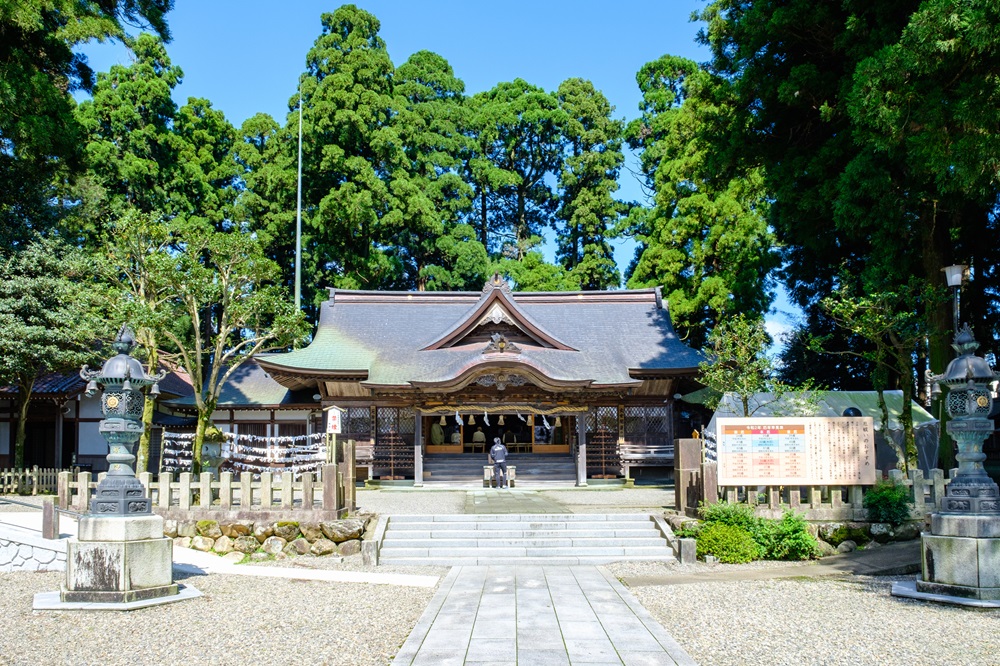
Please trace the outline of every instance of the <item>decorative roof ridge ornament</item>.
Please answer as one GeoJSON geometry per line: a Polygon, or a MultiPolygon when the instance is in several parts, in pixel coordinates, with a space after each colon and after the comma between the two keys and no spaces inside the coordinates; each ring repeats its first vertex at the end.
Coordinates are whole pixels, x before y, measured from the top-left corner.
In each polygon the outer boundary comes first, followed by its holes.
{"type": "Polygon", "coordinates": [[[482,354],[499,353],[521,353],[521,349],[514,343],[508,340],[504,334],[500,333],[493,333],[490,341],[483,350],[482,354]]]}
{"type": "Polygon", "coordinates": [[[504,293],[510,295],[512,292],[508,281],[506,280],[497,272],[486,282],[481,294],[485,295],[494,290],[499,289],[504,293]]]}
{"type": "Polygon", "coordinates": [[[971,355],[979,348],[980,344],[975,340],[973,331],[967,322],[963,324],[960,330],[956,332],[953,342],[951,346],[955,350],[957,354],[964,355],[971,355]]]}

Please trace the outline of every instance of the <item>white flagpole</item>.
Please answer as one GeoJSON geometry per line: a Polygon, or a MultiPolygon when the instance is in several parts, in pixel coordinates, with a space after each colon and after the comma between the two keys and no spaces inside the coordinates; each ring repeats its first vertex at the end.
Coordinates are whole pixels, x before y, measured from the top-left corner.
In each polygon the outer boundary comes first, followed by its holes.
{"type": "Polygon", "coordinates": [[[295,266],[294,302],[296,310],[300,310],[301,294],[301,216],[302,194],[302,109],[301,78],[299,84],[299,118],[298,151],[297,206],[296,231],[295,266]]]}

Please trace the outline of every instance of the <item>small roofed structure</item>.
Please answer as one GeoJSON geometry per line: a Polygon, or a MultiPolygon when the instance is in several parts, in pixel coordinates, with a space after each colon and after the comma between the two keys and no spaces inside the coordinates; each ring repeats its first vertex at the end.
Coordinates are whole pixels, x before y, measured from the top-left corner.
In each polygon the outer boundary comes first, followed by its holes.
{"type": "Polygon", "coordinates": [[[376,455],[395,456],[404,475],[421,485],[424,454],[462,453],[477,427],[485,427],[489,438],[504,436],[520,452],[577,454],[577,484],[585,484],[588,470],[597,475],[600,469],[618,474],[618,444],[625,442],[673,442],[672,397],[682,381],[694,375],[702,356],[677,339],[659,289],[588,292],[514,292],[501,276],[492,277],[481,292],[396,292],[329,290],[329,300],[322,305],[317,333],[309,347],[287,353],[257,356],[258,364],[272,379],[291,391],[319,394],[323,406],[344,408],[344,436],[373,445],[376,455]]]}

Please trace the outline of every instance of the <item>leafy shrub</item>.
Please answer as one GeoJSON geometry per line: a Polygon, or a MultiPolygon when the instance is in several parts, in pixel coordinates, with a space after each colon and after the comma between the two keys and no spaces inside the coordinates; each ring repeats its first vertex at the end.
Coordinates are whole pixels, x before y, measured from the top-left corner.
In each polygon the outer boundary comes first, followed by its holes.
{"type": "Polygon", "coordinates": [[[910,506],[913,502],[907,486],[889,481],[880,481],[866,493],[863,499],[863,506],[868,512],[869,519],[873,522],[884,522],[896,527],[908,520],[910,516],[910,506]]]}
{"type": "Polygon", "coordinates": [[[740,527],[752,533],[759,521],[753,508],[746,504],[723,502],[718,502],[711,504],[702,504],[699,508],[699,513],[704,523],[719,523],[736,527],[740,527]]]}
{"type": "Polygon", "coordinates": [[[703,559],[707,555],[713,555],[725,563],[743,563],[752,561],[760,557],[760,549],[749,532],[743,528],[720,523],[713,523],[705,526],[698,537],[697,542],[697,556],[703,559]]]}
{"type": "Polygon", "coordinates": [[[769,559],[786,560],[803,560],[812,558],[816,555],[818,547],[816,539],[809,533],[806,522],[802,516],[791,511],[786,511],[780,521],[766,521],[773,524],[773,528],[765,557],[769,559]]]}

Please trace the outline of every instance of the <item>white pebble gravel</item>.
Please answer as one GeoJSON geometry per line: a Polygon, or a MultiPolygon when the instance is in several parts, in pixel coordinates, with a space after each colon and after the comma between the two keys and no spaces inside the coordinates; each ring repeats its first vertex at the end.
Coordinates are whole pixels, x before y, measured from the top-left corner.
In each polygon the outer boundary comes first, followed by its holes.
{"type": "Polygon", "coordinates": [[[309,664],[370,665],[389,663],[425,609],[436,589],[399,586],[325,582],[219,575],[186,577],[178,582],[192,584],[205,594],[202,598],[129,612],[31,611],[33,594],[58,589],[65,575],[60,573],[0,573],[0,605],[5,611],[0,627],[0,664],[33,666],[90,664],[111,666],[125,665],[194,664],[214,666],[258,664],[309,664]]]}
{"type": "Polygon", "coordinates": [[[850,577],[846,578],[782,579],[636,587],[630,591],[701,666],[749,665],[790,666],[863,666],[1000,665],[1000,611],[984,611],[925,603],[890,596],[891,582],[913,577],[850,577]]]}

